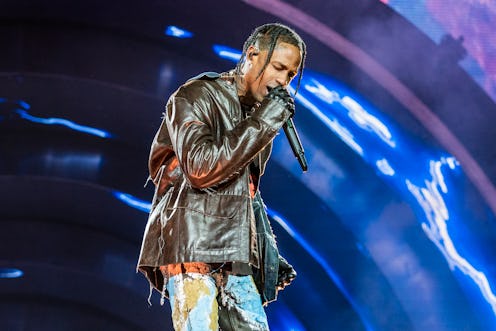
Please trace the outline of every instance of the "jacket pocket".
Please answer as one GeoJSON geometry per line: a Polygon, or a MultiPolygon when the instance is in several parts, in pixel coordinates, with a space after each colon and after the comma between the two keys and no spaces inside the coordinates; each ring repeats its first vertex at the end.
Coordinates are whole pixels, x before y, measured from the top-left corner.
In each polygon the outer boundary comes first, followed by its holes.
{"type": "MultiPolygon", "coordinates": [[[[167,209],[171,211],[174,208],[189,210],[191,212],[199,214],[203,216],[221,219],[233,219],[240,211],[240,209],[246,208],[247,197],[236,195],[223,195],[203,193],[199,193],[192,191],[187,191],[182,195],[176,208],[172,202],[168,204],[167,209]]],[[[171,200],[171,202],[174,200],[174,196],[171,200]]]]}
{"type": "Polygon", "coordinates": [[[247,217],[247,205],[249,202],[249,197],[233,195],[221,195],[191,192],[185,195],[184,203],[177,209],[180,225],[181,241],[185,244],[187,250],[202,251],[219,252],[221,256],[230,252],[238,252],[244,246],[248,247],[249,233],[249,221],[247,217]]]}

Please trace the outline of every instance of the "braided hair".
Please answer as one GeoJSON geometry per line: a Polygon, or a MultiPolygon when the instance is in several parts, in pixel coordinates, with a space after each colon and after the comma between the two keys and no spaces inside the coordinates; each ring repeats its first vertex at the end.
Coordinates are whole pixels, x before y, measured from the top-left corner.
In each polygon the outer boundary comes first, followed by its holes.
{"type": "Polygon", "coordinates": [[[243,51],[241,58],[236,67],[236,72],[239,76],[241,72],[241,68],[246,58],[246,52],[250,46],[257,46],[262,50],[268,50],[267,58],[261,70],[257,76],[261,75],[267,66],[272,56],[274,50],[278,42],[284,42],[298,47],[301,52],[302,56],[299,68],[298,67],[299,74],[297,86],[295,92],[295,96],[300,86],[302,76],[306,57],[306,45],[300,36],[293,30],[287,26],[279,23],[270,23],[259,26],[255,29],[245,42],[243,47],[243,51]]]}

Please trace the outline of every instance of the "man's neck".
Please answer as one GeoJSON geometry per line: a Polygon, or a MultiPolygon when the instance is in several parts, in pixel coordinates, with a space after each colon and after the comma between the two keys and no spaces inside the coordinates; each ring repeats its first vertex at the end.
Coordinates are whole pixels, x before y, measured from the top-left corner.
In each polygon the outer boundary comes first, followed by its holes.
{"type": "Polygon", "coordinates": [[[244,105],[248,106],[251,108],[256,102],[256,100],[250,95],[249,94],[247,90],[246,84],[242,75],[236,75],[235,80],[237,91],[238,97],[240,101],[241,104],[244,105]]]}

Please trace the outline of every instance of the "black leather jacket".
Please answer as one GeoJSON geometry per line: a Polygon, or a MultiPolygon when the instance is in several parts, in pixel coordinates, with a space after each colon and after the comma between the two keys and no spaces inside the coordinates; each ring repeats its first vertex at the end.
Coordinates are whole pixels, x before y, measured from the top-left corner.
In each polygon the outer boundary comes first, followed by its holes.
{"type": "MultiPolygon", "coordinates": [[[[269,272],[269,266],[259,265],[261,255],[266,259],[267,252],[259,252],[262,237],[272,236],[271,229],[257,239],[257,228],[249,185],[250,175],[257,186],[270,154],[272,140],[291,113],[277,100],[265,100],[249,117],[242,113],[233,74],[211,75],[206,74],[192,79],[178,89],[170,98],[167,104],[164,120],[153,141],[149,159],[150,176],[156,186],[156,190],[144,236],[137,269],[144,273],[153,287],[161,291],[164,279],[157,267],[167,264],[198,261],[208,263],[239,262],[248,263],[269,272]]],[[[274,254],[278,254],[273,236],[269,246],[270,263],[274,263],[274,254]]],[[[272,301],[274,297],[270,290],[264,301],[272,301]]],[[[257,213],[266,211],[260,209],[261,200],[258,196],[257,213]]],[[[274,275],[267,277],[277,279],[277,265],[274,275]]],[[[258,278],[267,279],[266,275],[258,278]]]]}

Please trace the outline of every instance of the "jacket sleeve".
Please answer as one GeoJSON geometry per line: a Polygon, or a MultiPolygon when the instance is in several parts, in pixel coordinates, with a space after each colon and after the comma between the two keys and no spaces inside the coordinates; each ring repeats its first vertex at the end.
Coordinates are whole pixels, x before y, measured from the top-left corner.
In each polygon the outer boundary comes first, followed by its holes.
{"type": "Polygon", "coordinates": [[[220,121],[220,115],[216,112],[218,107],[229,107],[215,99],[209,90],[197,87],[192,93],[176,93],[169,101],[166,114],[166,122],[172,145],[174,149],[183,172],[191,185],[197,188],[207,188],[223,183],[237,174],[266,146],[270,143],[283,124],[289,117],[290,113],[281,102],[265,100],[259,108],[249,117],[244,119],[228,130],[219,134],[214,131],[220,125],[213,121],[220,121]]]}
{"type": "Polygon", "coordinates": [[[179,170],[177,159],[171,145],[167,131],[165,121],[162,121],[162,123],[154,138],[150,151],[148,166],[149,168],[149,179],[151,179],[157,188],[156,195],[161,196],[169,185],[175,181],[180,175],[180,168],[179,170]],[[163,167],[162,171],[159,170],[163,167]]]}

